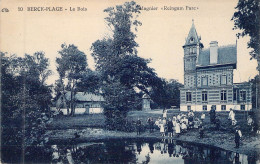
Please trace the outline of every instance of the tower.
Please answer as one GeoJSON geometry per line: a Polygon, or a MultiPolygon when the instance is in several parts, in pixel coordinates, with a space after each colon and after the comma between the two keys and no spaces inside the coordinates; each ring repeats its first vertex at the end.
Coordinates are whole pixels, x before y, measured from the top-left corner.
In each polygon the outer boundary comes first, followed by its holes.
{"type": "Polygon", "coordinates": [[[188,36],[185,41],[185,43],[183,47],[184,51],[184,84],[185,88],[191,88],[196,87],[196,65],[198,62],[198,57],[201,50],[203,48],[203,44],[201,43],[200,42],[201,38],[198,35],[195,28],[194,22],[192,19],[192,25],[189,32],[188,36]]]}

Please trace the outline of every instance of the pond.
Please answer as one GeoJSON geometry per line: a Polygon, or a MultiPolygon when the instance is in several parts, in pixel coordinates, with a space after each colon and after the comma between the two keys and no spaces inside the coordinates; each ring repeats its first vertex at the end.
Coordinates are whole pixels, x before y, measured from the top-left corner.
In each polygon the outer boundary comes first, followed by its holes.
{"type": "Polygon", "coordinates": [[[143,164],[152,163],[168,163],[185,164],[206,164],[210,163],[233,164],[255,164],[259,162],[254,156],[249,156],[211,147],[196,145],[184,142],[180,142],[170,139],[164,139],[160,140],[111,140],[96,142],[69,144],[64,144],[51,145],[44,147],[45,151],[42,151],[38,148],[32,147],[26,150],[24,162],[27,163],[67,163],[71,164],[86,163],[145,163],[143,164]]]}

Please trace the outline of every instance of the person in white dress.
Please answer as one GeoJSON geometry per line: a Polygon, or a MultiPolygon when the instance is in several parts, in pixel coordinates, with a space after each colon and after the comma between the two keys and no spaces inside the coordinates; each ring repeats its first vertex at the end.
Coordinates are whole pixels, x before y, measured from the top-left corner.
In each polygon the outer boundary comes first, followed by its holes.
{"type": "Polygon", "coordinates": [[[177,121],[177,119],[174,115],[172,120],[173,124],[173,129],[175,129],[177,121]]]}
{"type": "Polygon", "coordinates": [[[180,133],[181,133],[180,124],[177,120],[176,124],[175,129],[176,136],[179,137],[180,133]]]}
{"type": "Polygon", "coordinates": [[[163,118],[163,121],[162,121],[164,125],[165,126],[167,122],[166,118],[163,118]]]}
{"type": "Polygon", "coordinates": [[[165,131],[164,124],[162,122],[160,125],[160,132],[162,137],[165,137],[165,131]]]}
{"type": "Polygon", "coordinates": [[[231,121],[235,120],[235,114],[233,110],[233,109],[230,108],[229,117],[228,117],[231,121]]]}

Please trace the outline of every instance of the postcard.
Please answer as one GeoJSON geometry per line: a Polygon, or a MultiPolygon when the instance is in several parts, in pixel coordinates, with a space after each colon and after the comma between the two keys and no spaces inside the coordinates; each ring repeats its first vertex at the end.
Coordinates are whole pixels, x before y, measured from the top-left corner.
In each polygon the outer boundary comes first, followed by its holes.
{"type": "Polygon", "coordinates": [[[259,67],[259,2],[255,0],[210,0],[132,0],[127,1],[117,0],[71,0],[1,0],[0,6],[1,100],[1,163],[162,163],[260,163],[259,150],[259,116],[259,67]]]}

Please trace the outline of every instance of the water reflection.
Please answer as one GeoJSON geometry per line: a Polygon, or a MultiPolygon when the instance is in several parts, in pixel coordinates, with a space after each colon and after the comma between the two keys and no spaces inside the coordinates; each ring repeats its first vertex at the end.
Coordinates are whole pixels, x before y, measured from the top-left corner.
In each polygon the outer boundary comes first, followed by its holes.
{"type": "Polygon", "coordinates": [[[219,149],[210,147],[205,147],[192,145],[187,143],[177,142],[171,139],[165,139],[161,140],[152,140],[144,141],[140,140],[136,141],[128,140],[112,140],[103,142],[93,143],[80,143],[82,144],[63,146],[65,145],[56,146],[52,146],[53,156],[52,163],[68,163],[72,164],[81,163],[168,163],[172,162],[176,163],[195,164],[213,163],[232,164],[234,163],[237,164],[257,163],[255,156],[249,156],[219,149]]]}

